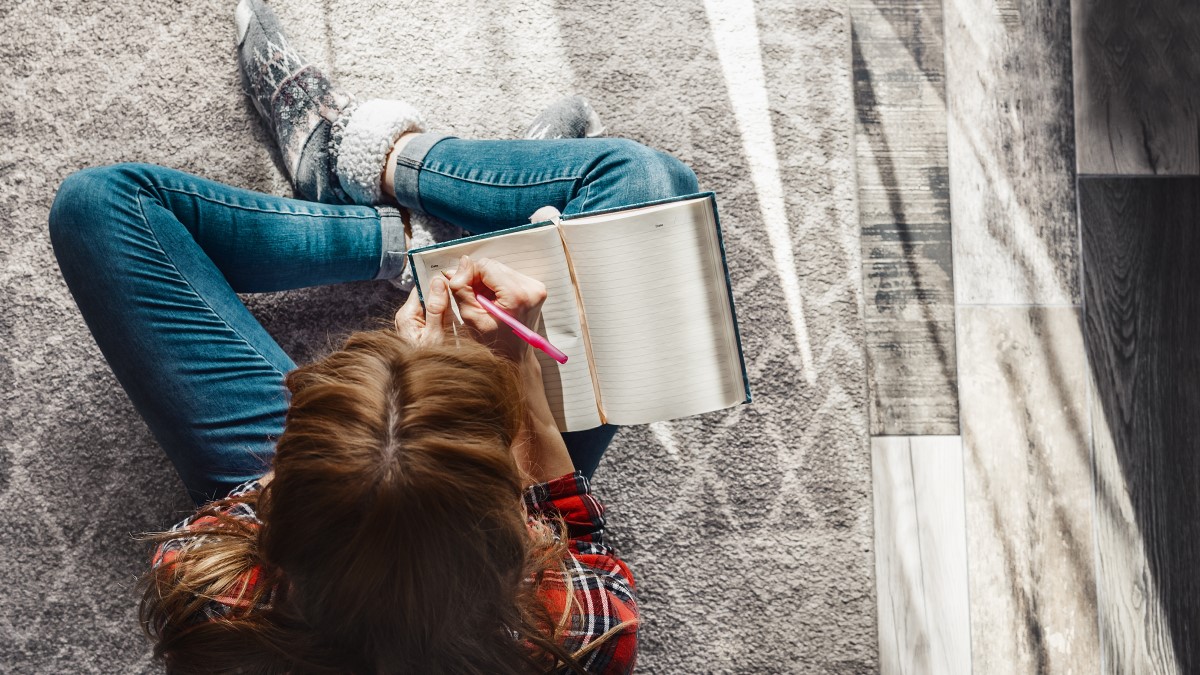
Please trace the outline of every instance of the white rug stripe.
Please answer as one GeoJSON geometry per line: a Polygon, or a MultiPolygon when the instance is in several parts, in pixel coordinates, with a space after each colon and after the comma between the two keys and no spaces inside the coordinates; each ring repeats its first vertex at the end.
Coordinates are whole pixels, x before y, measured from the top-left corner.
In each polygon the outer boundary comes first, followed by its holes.
{"type": "Polygon", "coordinates": [[[759,201],[762,216],[801,358],[802,375],[811,386],[816,378],[785,206],[782,183],[773,131],[769,114],[767,89],[760,51],[760,43],[753,0],[705,0],[705,7],[726,84],[759,201]]]}
{"type": "Polygon", "coordinates": [[[677,458],[679,454],[679,449],[668,422],[657,422],[648,425],[655,439],[665,450],[672,459],[677,458]]]}

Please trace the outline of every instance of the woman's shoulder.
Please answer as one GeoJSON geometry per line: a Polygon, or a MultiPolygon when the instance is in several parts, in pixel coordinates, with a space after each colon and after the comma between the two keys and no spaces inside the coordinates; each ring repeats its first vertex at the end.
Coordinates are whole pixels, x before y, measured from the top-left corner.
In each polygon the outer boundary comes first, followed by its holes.
{"type": "MultiPolygon", "coordinates": [[[[589,672],[626,673],[633,671],[638,650],[639,611],[632,577],[622,561],[608,554],[583,554],[572,550],[567,569],[574,608],[562,637],[565,647],[572,653],[587,649],[580,662],[589,672]]],[[[561,587],[557,593],[550,593],[547,599],[552,608],[562,611],[568,600],[561,587]]]]}
{"type": "MultiPolygon", "coordinates": [[[[262,524],[258,517],[255,502],[237,501],[220,508],[221,512],[229,516],[253,521],[257,524],[262,524]]],[[[233,499],[259,493],[263,486],[262,480],[257,478],[242,483],[236,486],[227,494],[226,499],[233,499]]]]}
{"type": "MultiPolygon", "coordinates": [[[[190,566],[209,549],[209,542],[215,545],[230,533],[230,525],[244,537],[262,524],[256,510],[256,500],[252,498],[263,487],[257,478],[235,486],[224,498],[202,505],[194,514],[172,526],[168,532],[176,534],[159,542],[152,555],[151,562],[152,569],[174,575],[180,574],[181,556],[187,554],[190,566]]],[[[251,597],[260,580],[261,570],[258,566],[250,566],[206,602],[201,609],[191,620],[216,619],[227,616],[235,607],[248,607],[257,603],[249,602],[243,598],[251,597]]],[[[268,593],[257,605],[269,604],[270,598],[268,593]]]]}
{"type": "Polygon", "coordinates": [[[532,486],[526,491],[526,506],[532,516],[561,518],[567,530],[566,584],[549,584],[542,589],[546,602],[552,609],[563,610],[569,603],[575,607],[564,635],[567,646],[571,652],[583,649],[610,631],[616,631],[585,656],[584,665],[595,672],[629,672],[636,660],[638,608],[634,578],[629,568],[605,537],[604,507],[592,493],[589,480],[581,474],[568,474],[551,481],[532,486]]]}
{"type": "Polygon", "coordinates": [[[259,492],[263,486],[257,478],[239,484],[230,490],[224,499],[212,501],[200,506],[194,514],[172,526],[171,530],[185,529],[199,516],[207,510],[214,510],[225,515],[259,522],[254,504],[245,501],[223,504],[218,504],[224,500],[248,496],[259,492]]]}
{"type": "Polygon", "coordinates": [[[236,499],[231,502],[220,504],[209,503],[201,506],[193,513],[169,528],[169,532],[177,532],[181,535],[163,541],[156,547],[152,557],[152,566],[157,567],[163,564],[170,564],[183,549],[203,543],[204,534],[189,536],[185,532],[216,525],[220,522],[221,516],[231,517],[255,526],[262,525],[254,502],[235,498],[244,498],[260,492],[262,486],[257,478],[236,485],[227,495],[225,499],[236,499]]]}

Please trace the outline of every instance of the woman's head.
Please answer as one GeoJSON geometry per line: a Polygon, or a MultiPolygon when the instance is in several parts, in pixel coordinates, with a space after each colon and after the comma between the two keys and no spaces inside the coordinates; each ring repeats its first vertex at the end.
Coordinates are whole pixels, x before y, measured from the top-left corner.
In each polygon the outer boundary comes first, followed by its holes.
{"type": "Polygon", "coordinates": [[[151,577],[142,605],[142,619],[174,671],[216,672],[236,666],[268,672],[529,672],[565,656],[553,638],[555,625],[528,580],[561,563],[564,548],[542,529],[529,530],[521,501],[525,482],[511,451],[525,414],[515,366],[469,339],[455,345],[416,345],[385,329],[353,333],[338,352],[288,373],[285,382],[291,396],[284,431],[277,442],[273,478],[256,500],[262,527],[256,530],[227,517],[205,530],[205,545],[178,555],[171,570],[160,568],[151,577]],[[187,625],[200,599],[240,594],[239,573],[260,568],[262,583],[246,599],[252,608],[272,594],[268,610],[252,609],[229,619],[187,625]]]}
{"type": "Polygon", "coordinates": [[[521,426],[521,397],[513,367],[476,343],[466,342],[459,346],[409,346],[388,330],[354,334],[337,353],[288,373],[286,384],[292,395],[284,433],[278,439],[273,478],[262,499],[262,555],[290,581],[291,602],[318,634],[339,652],[364,654],[364,666],[404,663],[405,659],[461,652],[471,642],[481,653],[514,641],[507,628],[494,620],[517,605],[516,593],[525,574],[530,539],[521,507],[523,482],[510,450],[521,426]]]}

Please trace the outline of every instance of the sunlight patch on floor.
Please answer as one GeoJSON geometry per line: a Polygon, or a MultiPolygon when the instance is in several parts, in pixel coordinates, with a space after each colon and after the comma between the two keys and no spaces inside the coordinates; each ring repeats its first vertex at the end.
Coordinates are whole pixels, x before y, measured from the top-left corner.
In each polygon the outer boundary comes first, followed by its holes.
{"type": "Polygon", "coordinates": [[[815,383],[816,377],[785,205],[782,181],[769,109],[769,103],[753,0],[705,0],[705,7],[717,52],[757,194],[761,212],[800,356],[803,377],[810,385],[815,383]]]}

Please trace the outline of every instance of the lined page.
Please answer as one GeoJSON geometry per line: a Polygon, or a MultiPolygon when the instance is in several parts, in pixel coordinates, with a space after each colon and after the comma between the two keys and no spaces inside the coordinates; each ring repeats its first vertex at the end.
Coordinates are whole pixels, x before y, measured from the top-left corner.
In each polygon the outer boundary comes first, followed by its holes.
{"type": "Polygon", "coordinates": [[[712,208],[708,197],[618,213],[563,221],[564,232],[582,297],[601,397],[609,421],[618,424],[644,424],[721,409],[744,401],[745,389],[712,208]]]}
{"type": "Polygon", "coordinates": [[[547,397],[560,431],[572,431],[593,428],[601,424],[595,392],[587,359],[577,302],[560,236],[554,225],[439,248],[414,254],[414,273],[422,289],[427,288],[433,273],[456,267],[462,255],[495,259],[522,273],[542,281],[547,289],[547,299],[542,308],[540,325],[531,327],[568,355],[567,363],[561,365],[539,350],[533,350],[540,362],[547,397]]]}

